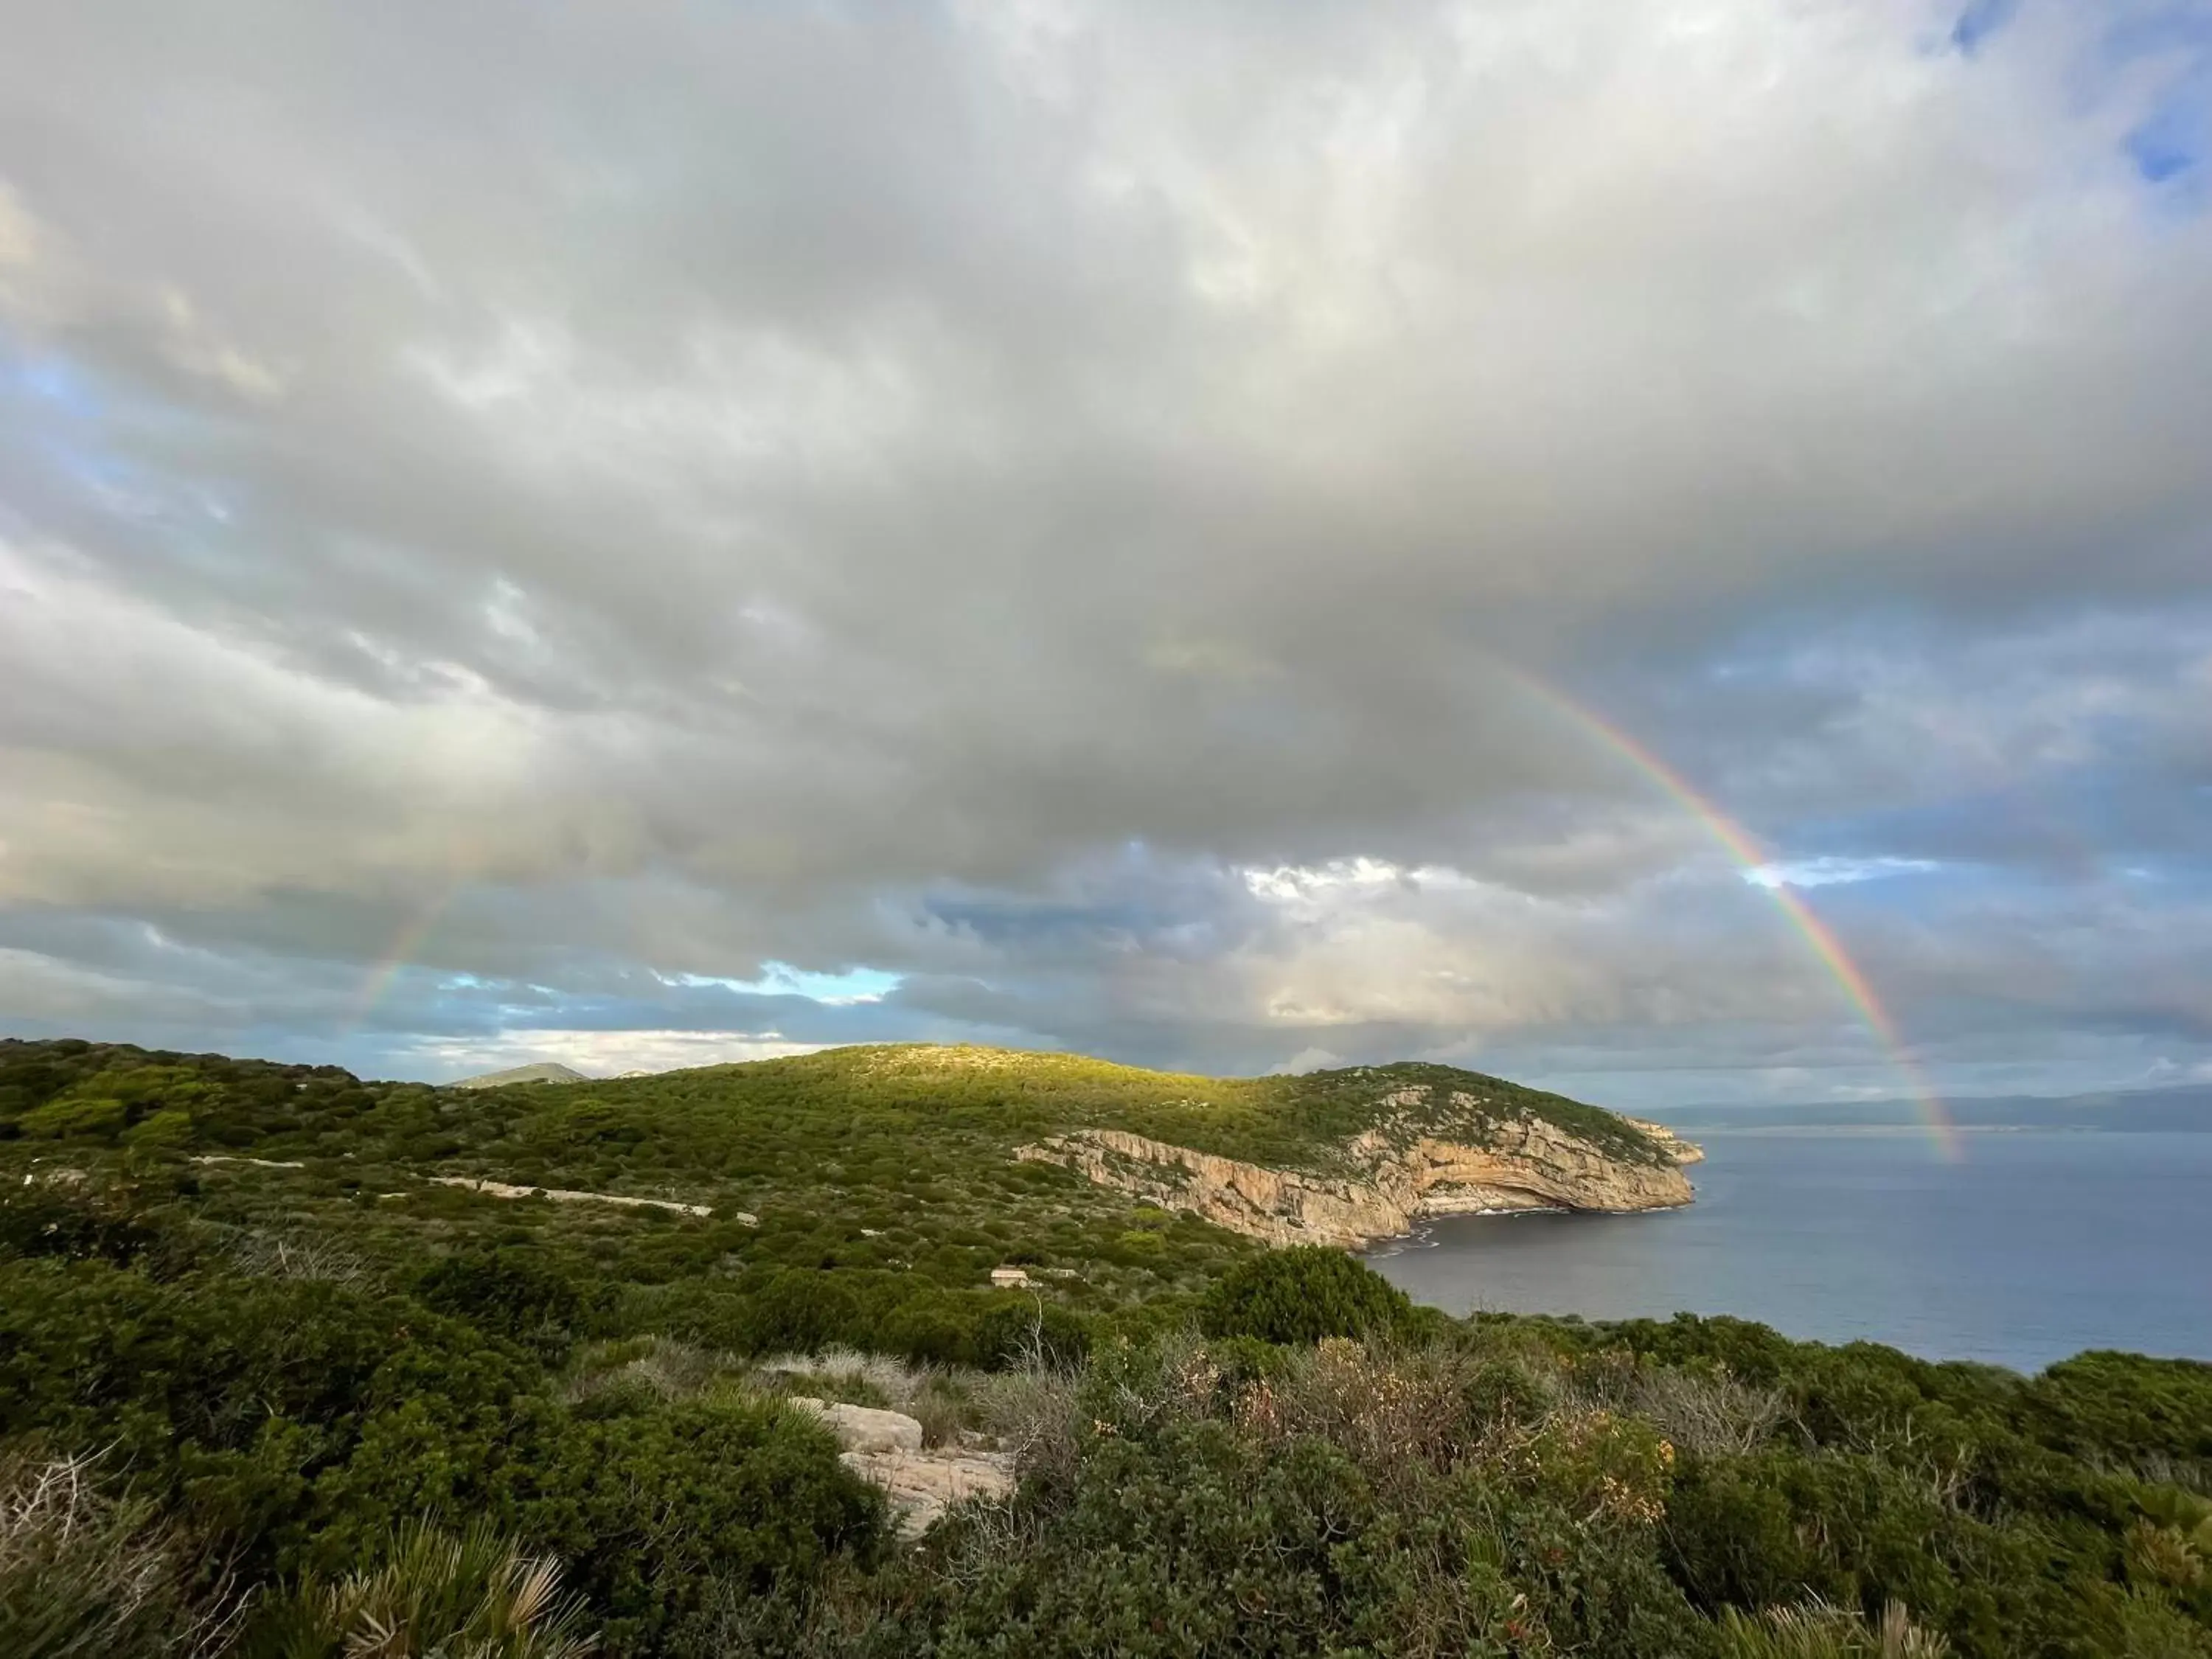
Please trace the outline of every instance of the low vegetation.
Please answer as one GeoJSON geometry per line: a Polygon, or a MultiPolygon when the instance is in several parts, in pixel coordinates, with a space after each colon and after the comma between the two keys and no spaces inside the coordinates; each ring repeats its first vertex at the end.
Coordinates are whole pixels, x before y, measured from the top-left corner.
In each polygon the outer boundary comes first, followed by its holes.
{"type": "MultiPolygon", "coordinates": [[[[990,1051],[877,1049],[622,1082],[457,1094],[309,1069],[66,1043],[0,1045],[0,1654],[32,1656],[599,1656],[1109,1654],[1660,1656],[2212,1656],[2212,1366],[2088,1353],[2029,1377],[1860,1345],[1828,1349],[1725,1318],[1600,1325],[1422,1310],[1343,1254],[1258,1247],[1007,1155],[1028,1138],[1101,1123],[1278,1164],[1316,1157],[1415,1079],[1410,1067],[1245,1085],[990,1051]],[[1020,1475],[1011,1500],[964,1504],[912,1544],[794,1394],[908,1412],[933,1445],[998,1447],[1020,1475]],[[433,1180],[450,1175],[706,1205],[708,1214],[494,1197],[433,1180]],[[1023,1266],[1028,1287],[991,1288],[999,1265],[1023,1266]]],[[[1478,1110],[1518,1110],[1508,1086],[1453,1073],[1478,1110]]]]}

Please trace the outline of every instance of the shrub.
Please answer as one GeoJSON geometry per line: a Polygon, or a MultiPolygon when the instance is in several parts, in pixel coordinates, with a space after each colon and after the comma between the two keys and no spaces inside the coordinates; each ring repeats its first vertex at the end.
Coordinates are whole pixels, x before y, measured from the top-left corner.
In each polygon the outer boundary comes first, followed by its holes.
{"type": "Polygon", "coordinates": [[[1064,1368],[1078,1366],[1089,1352],[1091,1336],[1088,1323],[1078,1315],[1058,1304],[1031,1297],[1000,1298],[981,1314],[975,1324],[975,1342],[977,1361],[987,1369],[1000,1369],[1019,1364],[1064,1368]]]}
{"type": "Polygon", "coordinates": [[[1779,1425],[1787,1406],[1780,1389],[1745,1385],[1718,1367],[1652,1368],[1638,1370],[1632,1395],[1635,1407],[1655,1421],[1679,1447],[1695,1453],[1748,1453],[1764,1443],[1779,1425]]]}
{"type": "Polygon", "coordinates": [[[130,1262],[159,1249],[171,1265],[179,1265],[190,1250],[173,1231],[141,1212],[128,1193],[82,1186],[40,1183],[0,1189],[0,1255],[130,1262]]]}
{"type": "Polygon", "coordinates": [[[1800,1606],[1774,1608],[1754,1619],[1729,1608],[1719,1623],[1720,1659],[1944,1659],[1950,1649],[1940,1636],[1914,1626],[1902,1603],[1888,1602],[1878,1624],[1871,1626],[1857,1613],[1815,1601],[1800,1606]]]}
{"type": "Polygon", "coordinates": [[[0,1652],[31,1659],[150,1659],[212,1652],[224,1641],[234,1621],[232,1607],[220,1594],[197,1603],[191,1589],[192,1559],[171,1529],[155,1522],[150,1504],[114,1498],[100,1488],[89,1460],[80,1456],[40,1458],[19,1452],[0,1456],[0,1652]]]}
{"type": "Polygon", "coordinates": [[[837,1279],[816,1270],[793,1268],[780,1273],[751,1300],[750,1342],[754,1352],[811,1352],[848,1340],[858,1320],[858,1303],[854,1292],[837,1279]]]}
{"type": "Polygon", "coordinates": [[[884,1317],[876,1334],[877,1345],[916,1364],[974,1364],[978,1359],[976,1339],[977,1309],[969,1302],[942,1291],[929,1291],[898,1305],[884,1317]]]}
{"type": "Polygon", "coordinates": [[[2024,1417],[2043,1442],[2071,1455],[2138,1457],[2151,1452],[2184,1460],[2212,1461],[2212,1363],[2093,1351],[2053,1365],[2027,1386],[2024,1417]]]}
{"type": "Polygon", "coordinates": [[[449,1654],[475,1659],[580,1659],[595,1650],[594,1638],[585,1632],[585,1609],[578,1598],[561,1595],[559,1565],[550,1558],[530,1556],[480,1522],[455,1534],[419,1520],[402,1527],[382,1552],[379,1566],[334,1580],[309,1580],[258,1620],[246,1651],[254,1659],[438,1659],[449,1654]]]}
{"type": "Polygon", "coordinates": [[[111,1138],[123,1132],[128,1119],[125,1103],[113,1098],[94,1098],[58,1099],[25,1113],[17,1121],[18,1129],[26,1137],[38,1139],[64,1139],[78,1137],[111,1138]]]}
{"type": "Polygon", "coordinates": [[[710,1396],[593,1419],[571,1419],[529,1463],[509,1466],[502,1502],[518,1534],[553,1547],[570,1561],[573,1580],[605,1620],[604,1641],[612,1655],[650,1652],[669,1626],[692,1615],[713,1583],[735,1582],[763,1593],[780,1582],[810,1583],[835,1554],[871,1555],[883,1534],[881,1498],[840,1463],[833,1438],[818,1425],[769,1401],[710,1396]]]}
{"type": "Polygon", "coordinates": [[[563,1348],[584,1315],[584,1298],[572,1282],[537,1260],[527,1249],[510,1248],[494,1251],[477,1251],[444,1257],[416,1278],[416,1294],[430,1308],[470,1321],[481,1328],[552,1352],[563,1348]]]}
{"type": "Polygon", "coordinates": [[[1277,1344],[1307,1343],[1329,1337],[1361,1338],[1396,1334],[1410,1326],[1413,1307],[1405,1294],[1358,1260],[1340,1250],[1321,1246],[1299,1246],[1249,1259],[1227,1273],[1208,1292],[1200,1305],[1200,1326],[1210,1337],[1249,1336],[1277,1344]]]}

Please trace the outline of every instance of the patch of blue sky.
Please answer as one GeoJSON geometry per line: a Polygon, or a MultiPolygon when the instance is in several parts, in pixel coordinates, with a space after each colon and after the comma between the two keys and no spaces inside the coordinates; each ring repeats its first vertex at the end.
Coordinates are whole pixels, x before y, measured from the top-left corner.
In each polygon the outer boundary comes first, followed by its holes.
{"type": "Polygon", "coordinates": [[[70,418],[90,420],[100,415],[102,405],[92,379],[65,356],[24,346],[0,329],[0,390],[12,400],[34,403],[48,411],[70,418]]]}
{"type": "Polygon", "coordinates": [[[1820,856],[1808,859],[1774,860],[1744,869],[1741,878],[1750,884],[1771,889],[1787,887],[1801,889],[1856,884],[1934,872],[1944,866],[1934,860],[1887,856],[1865,857],[1820,856]]]}
{"type": "Polygon", "coordinates": [[[0,331],[0,425],[14,434],[47,486],[74,500],[77,506],[156,532],[161,546],[176,553],[204,550],[210,527],[229,525],[239,505],[226,488],[210,481],[167,477],[133,459],[118,432],[167,424],[173,418],[156,406],[132,403],[73,358],[0,331]]]}
{"type": "Polygon", "coordinates": [[[2212,143],[2212,97],[2200,101],[2171,104],[2127,136],[2124,145],[2139,175],[2148,184],[2180,189],[2191,185],[2212,143]]]}
{"type": "MultiPolygon", "coordinates": [[[[2097,88],[2153,64],[2164,82],[2149,111],[2122,139],[2122,151],[2142,182],[2157,192],[2163,205],[2186,209],[2206,204],[2204,161],[2212,153],[2212,6],[2204,0],[2170,0],[2166,3],[2113,5],[2093,63],[2086,66],[2088,85],[2097,88]]],[[[1969,0],[1954,20],[1947,44],[1962,56],[1974,58],[2020,15],[2021,0],[1969,0]]]]}
{"type": "Polygon", "coordinates": [[[988,942],[1027,939],[1055,935],[1090,937],[1103,933],[1137,935],[1185,922],[1183,914],[1164,906],[1135,900],[1103,900],[1093,903],[994,898],[981,896],[939,896],[926,901],[927,914],[934,921],[988,942]]]}
{"type": "Polygon", "coordinates": [[[742,994],[769,996],[797,996],[833,1006],[878,1002],[903,982],[902,975],[863,965],[826,973],[802,969],[780,961],[763,962],[760,977],[749,981],[723,976],[679,974],[663,976],[666,982],[690,988],[714,986],[742,994]]]}
{"type": "Polygon", "coordinates": [[[2141,179],[2171,199],[2203,201],[2203,165],[2212,150],[2212,4],[2192,0],[2186,3],[2130,8],[2113,25],[2104,39],[2105,67],[2113,72],[2153,67],[2160,77],[2161,88],[2150,110],[2124,138],[2122,146],[2141,179]]]}
{"type": "Polygon", "coordinates": [[[1985,40],[2003,28],[2015,16],[2019,8],[2019,0],[1971,0],[1956,19],[1949,38],[1952,45],[1961,52],[1972,56],[1985,40]]]}

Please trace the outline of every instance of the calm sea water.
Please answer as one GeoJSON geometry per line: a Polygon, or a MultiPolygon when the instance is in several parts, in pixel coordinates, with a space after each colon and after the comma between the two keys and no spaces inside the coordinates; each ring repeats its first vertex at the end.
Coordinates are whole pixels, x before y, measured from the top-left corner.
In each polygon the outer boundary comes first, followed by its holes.
{"type": "Polygon", "coordinates": [[[1740,1315],[1803,1340],[1880,1341],[1931,1358],[1970,1358],[2029,1371],[2088,1347],[2212,1359],[2212,1133],[2022,1131],[1966,1134],[1960,1162],[1942,1163],[1921,1134],[1861,1130],[1698,1131],[1708,1160],[1690,1170],[1698,1201],[1684,1211],[1627,1217],[1553,1215],[1448,1218],[1369,1259],[1414,1298],[1459,1315],[1474,1310],[1573,1313],[1593,1318],[1666,1317],[1679,1310],[1740,1315]]]}

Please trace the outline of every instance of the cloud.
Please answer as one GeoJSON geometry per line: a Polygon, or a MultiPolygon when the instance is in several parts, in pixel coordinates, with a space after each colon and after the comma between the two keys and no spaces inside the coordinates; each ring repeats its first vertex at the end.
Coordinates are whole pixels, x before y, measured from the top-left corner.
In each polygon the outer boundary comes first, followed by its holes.
{"type": "Polygon", "coordinates": [[[2212,224],[2182,167],[2146,167],[2201,127],[2204,11],[1830,1],[1692,18],[1668,3],[841,8],[389,7],[304,24],[285,7],[235,0],[185,32],[148,3],[59,8],[15,31],[0,74],[0,908],[13,1028],[130,1031],[421,1069],[544,1032],[991,1037],[1247,1069],[1328,1054],[1463,1054],[1547,1075],[1601,1062],[1649,1094],[1691,1059],[1782,1078],[1881,1063],[1831,987],[1706,831],[1524,689],[1531,675],[1604,713],[1743,823],[1960,1079],[2057,1029],[2056,1079],[2197,1054],[2212,963],[2159,921],[2203,906],[2212,620],[2200,577],[2212,501],[2212,224]]]}

